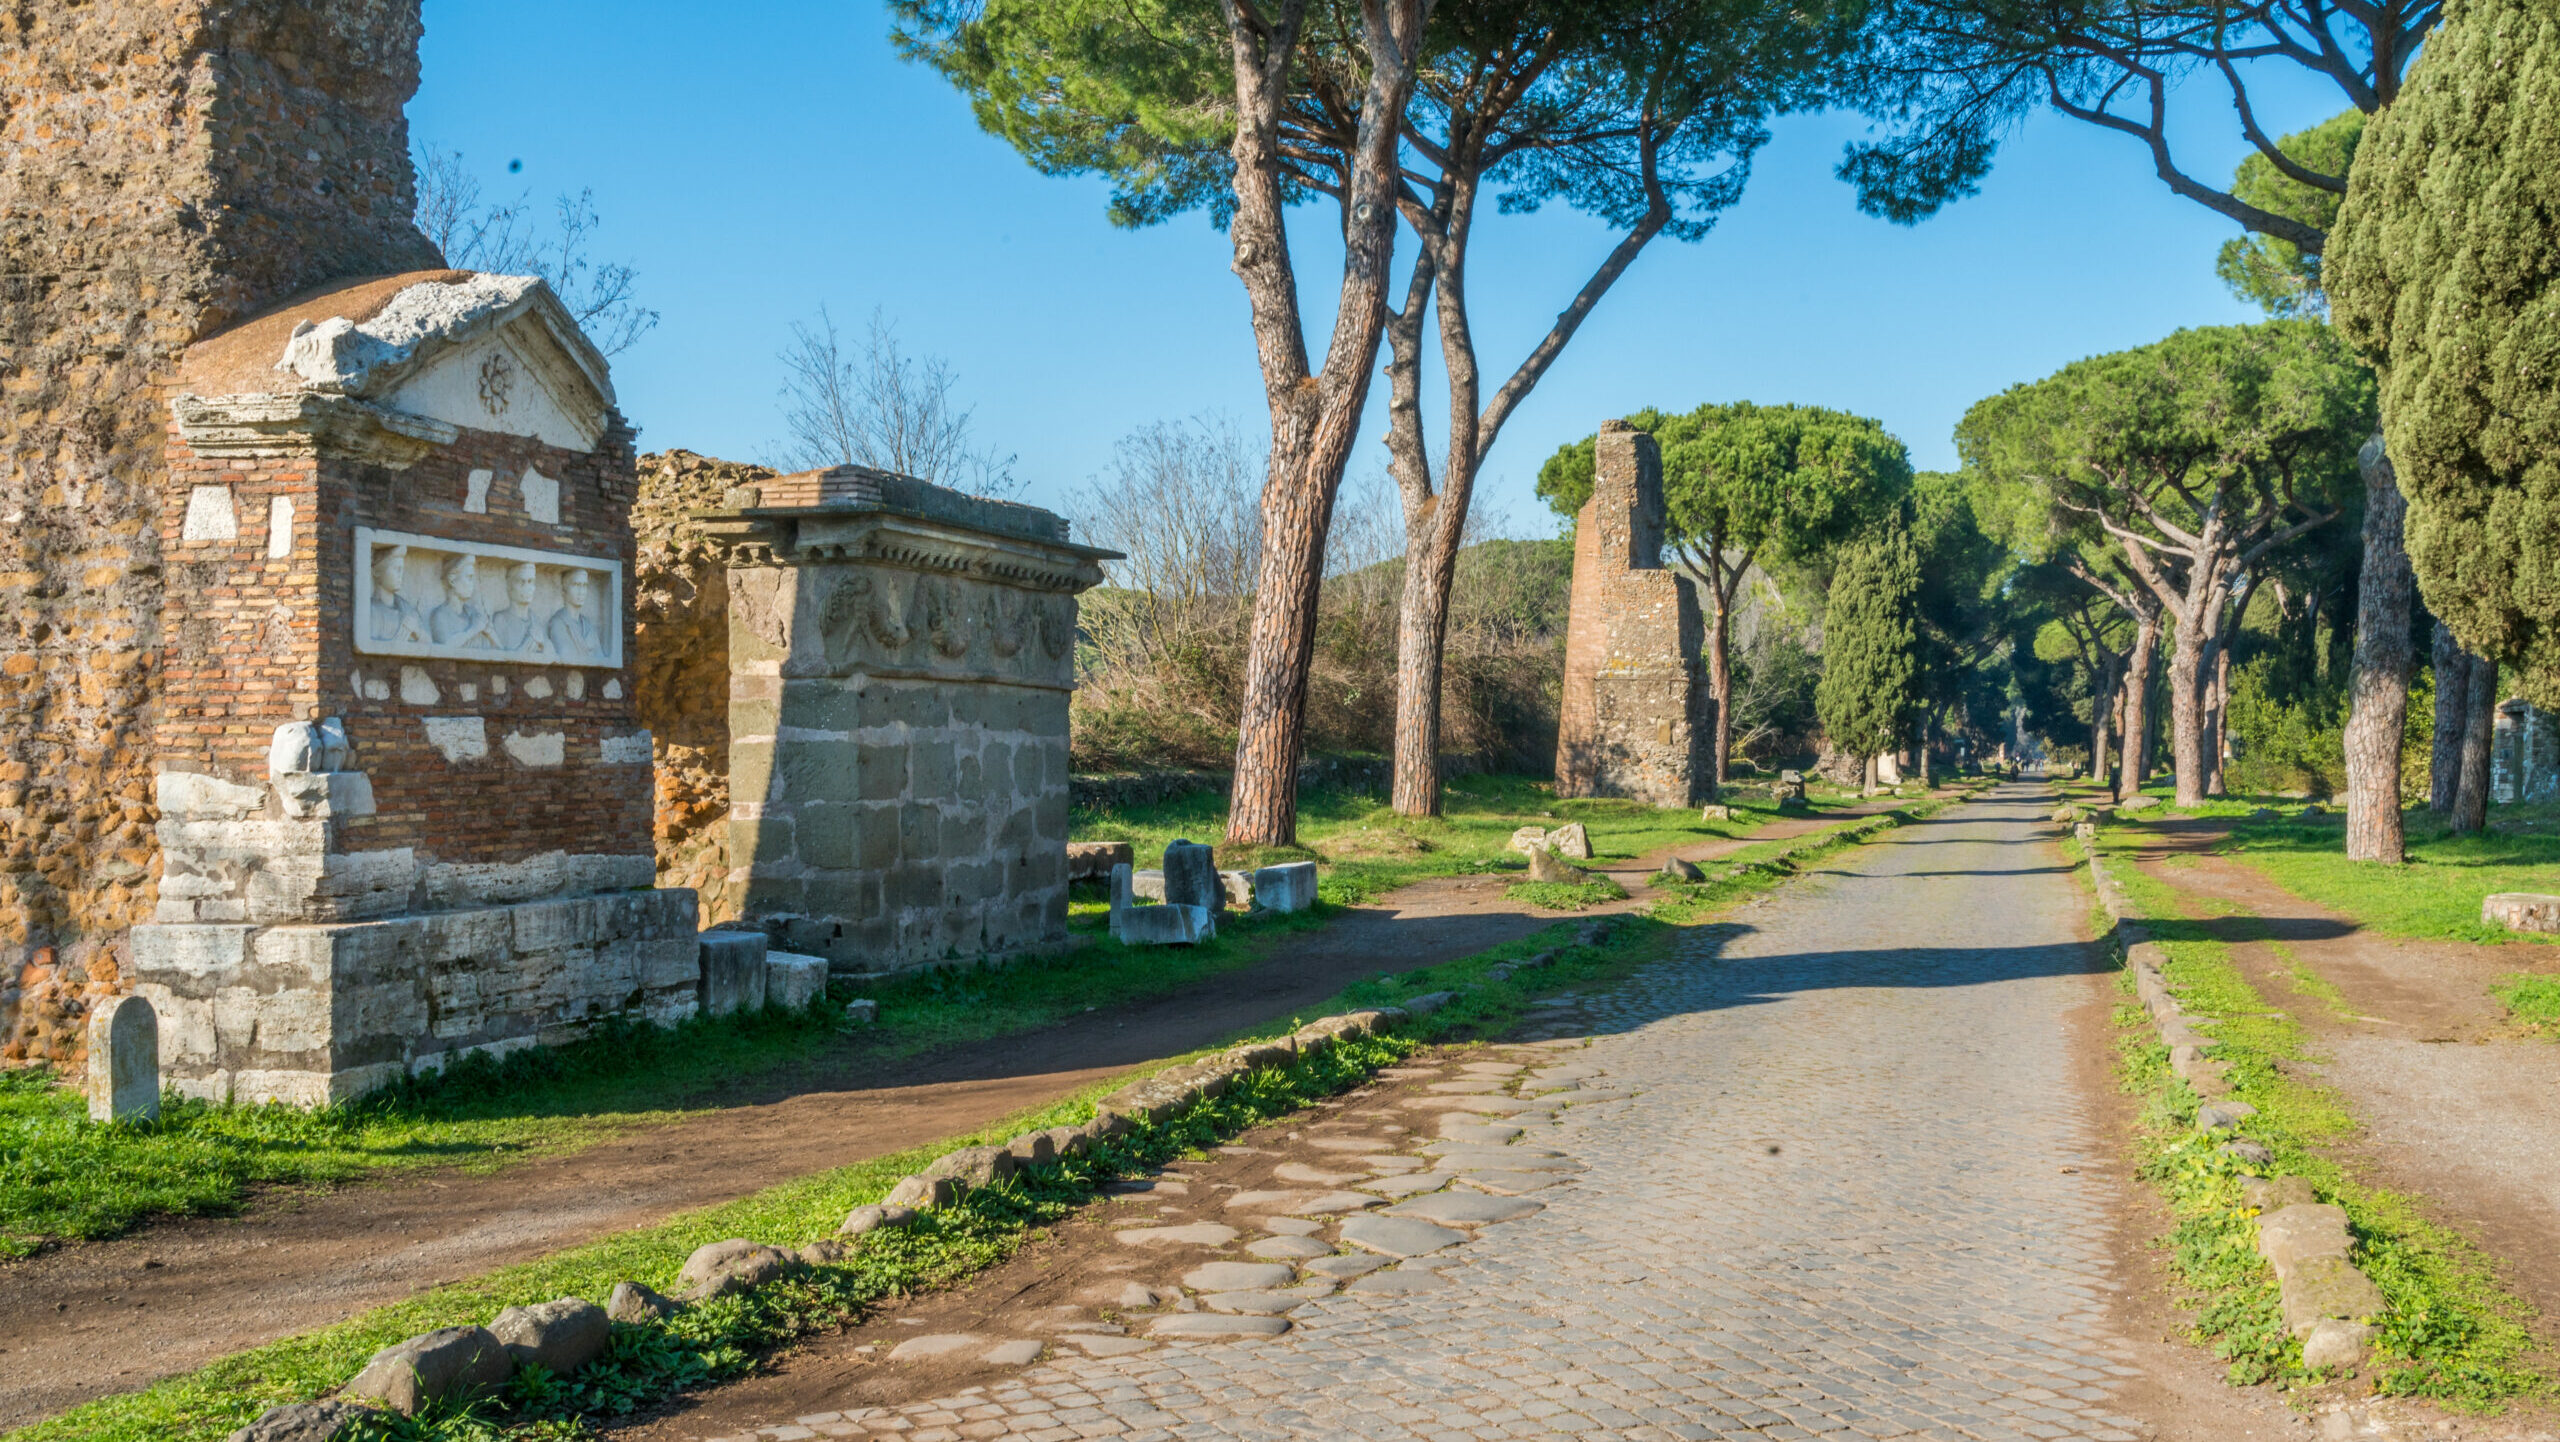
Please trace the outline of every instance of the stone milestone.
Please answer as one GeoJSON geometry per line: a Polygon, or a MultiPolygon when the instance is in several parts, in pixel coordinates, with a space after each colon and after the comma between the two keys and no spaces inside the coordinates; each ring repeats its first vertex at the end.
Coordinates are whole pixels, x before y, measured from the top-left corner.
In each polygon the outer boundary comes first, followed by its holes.
{"type": "Polygon", "coordinates": [[[743,917],[792,952],[825,957],[838,972],[884,973],[956,960],[1050,951],[1066,944],[1069,697],[1073,687],[1077,594],[1099,582],[1109,552],[1070,543],[1063,517],[859,466],[781,476],[735,490],[699,524],[727,556],[730,863],[742,875],[743,917]]]}
{"type": "Polygon", "coordinates": [[[88,1112],[93,1121],[150,1121],[159,1118],[161,1091],[157,1018],[149,1002],[138,995],[105,999],[92,1011],[88,1042],[88,1112]]]}
{"type": "Polygon", "coordinates": [[[1694,581],[1660,564],[1664,511],[1659,452],[1653,437],[1613,420],[1599,428],[1594,493],[1577,518],[1556,772],[1556,795],[1623,797],[1668,806],[1695,806],[1713,797],[1714,702],[1702,673],[1703,613],[1694,581]]]}
{"type": "Polygon", "coordinates": [[[421,271],[324,287],[189,346],[171,386],[160,543],[169,561],[160,625],[163,683],[155,730],[161,880],[153,921],[132,931],[134,987],[160,1014],[162,1066],[171,1087],[199,1097],[327,1103],[464,1054],[567,1040],[610,1014],[664,1022],[693,1014],[699,989],[693,893],[653,889],[651,738],[636,722],[626,661],[634,458],[604,360],[539,278],[421,271]]]}

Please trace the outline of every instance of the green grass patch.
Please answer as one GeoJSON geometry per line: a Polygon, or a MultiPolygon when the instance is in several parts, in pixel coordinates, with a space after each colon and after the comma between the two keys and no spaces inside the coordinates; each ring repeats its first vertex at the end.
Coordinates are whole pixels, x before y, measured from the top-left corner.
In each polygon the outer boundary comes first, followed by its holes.
{"type": "MultiPolygon", "coordinates": [[[[565,1381],[527,1376],[503,1400],[389,1429],[385,1435],[431,1442],[474,1442],[488,1437],[567,1438],[590,1436],[586,1420],[621,1415],[681,1391],[751,1372],[770,1348],[800,1335],[856,1323],[883,1299],[951,1284],[1002,1259],[1091,1198],[1102,1183],[1202,1149],[1238,1131],[1346,1088],[1412,1048],[1409,1040],[1371,1038],[1342,1044],[1284,1069],[1260,1070],[1181,1116],[1116,1139],[1083,1158],[1033,1170],[931,1213],[913,1230],[870,1233],[844,1266],[814,1267],[792,1280],[691,1309],[662,1326],[617,1327],[610,1357],[565,1381]]],[[[615,1282],[629,1278],[666,1289],[696,1246],[736,1235],[790,1247],[829,1237],[850,1207],[878,1199],[900,1177],[950,1148],[1090,1118],[1093,1100],[1119,1084],[1114,1081],[967,1138],[794,1181],[761,1194],[443,1288],[333,1327],[245,1352],[135,1394],[106,1398],[10,1434],[10,1442],[212,1442],[278,1403],[310,1399],[349,1379],[378,1347],[436,1327],[484,1323],[503,1306],[567,1295],[602,1303],[615,1282]]]]}
{"type": "Polygon", "coordinates": [[[1504,890],[1506,898],[1541,909],[1563,911],[1577,911],[1626,898],[1627,892],[1613,879],[1601,874],[1581,883],[1551,882],[1525,882],[1512,884],[1504,890]]]}
{"type": "MultiPolygon", "coordinates": [[[[2360,1181],[2331,1159],[2330,1149],[2354,1135],[2358,1125],[2340,1094],[2308,1079],[2303,1063],[2314,1060],[2306,1034],[2293,1015],[2270,1006],[2205,924],[2252,941],[2245,912],[2183,905],[2175,892],[2132,866],[2126,829],[2113,827],[2101,832],[2101,848],[2165,957],[2165,978],[2187,1011],[2216,1039],[2210,1054],[2228,1063],[2234,1096],[2259,1110],[2239,1131],[2267,1146],[2275,1157],[2267,1176],[2301,1175],[2320,1198],[2346,1210],[2356,1242],[2354,1259],[2389,1300],[2367,1368],[2378,1393],[2423,1396],[2476,1411],[2551,1391],[2551,1380],[2531,1365],[2530,1307],[2498,1285],[2489,1259],[2463,1237],[2424,1218],[2413,1198],[2360,1181]]],[[[2161,1189],[2173,1209],[2173,1266],[2199,1306],[2196,1334],[2226,1360],[2234,1384],[2313,1382],[2279,1319],[2275,1278],[2255,1251],[2255,1215],[2243,1195],[2244,1168],[2192,1127],[2199,1098],[2171,1073],[2148,1014],[2129,1002],[2118,1008],[2120,1075],[2145,1108],[2138,1146],[2139,1173],[2161,1189]]]]}
{"type": "Polygon", "coordinates": [[[2490,943],[2549,944],[2557,937],[2512,932],[2481,920],[2482,899],[2500,891],[2551,891],[2560,872],[2560,836],[2487,831],[2455,837],[2431,814],[2413,810],[2406,819],[2408,864],[2395,867],[2345,858],[2342,824],[2328,820],[2238,821],[2221,850],[2254,866],[2291,893],[2353,917],[2366,927],[2394,937],[2490,943]]]}
{"type": "Polygon", "coordinates": [[[2560,1035],[2560,975],[2517,973],[2502,978],[2491,988],[2493,996],[2506,1007],[2511,1018],[2521,1024],[2548,1034],[2560,1035]]]}
{"type": "MultiPolygon", "coordinates": [[[[1444,786],[1444,815],[1431,818],[1405,818],[1374,798],[1347,792],[1310,792],[1301,796],[1298,848],[1239,850],[1220,847],[1220,865],[1231,867],[1310,858],[1320,861],[1319,897],[1334,904],[1356,904],[1412,882],[1444,876],[1526,871],[1526,858],[1508,848],[1514,830],[1529,824],[1551,829],[1578,821],[1587,826],[1597,858],[1624,859],[1705,840],[1745,837],[1781,814],[1765,789],[1729,786],[1725,800],[1734,813],[1730,821],[1706,821],[1694,810],[1657,808],[1646,802],[1555,797],[1552,783],[1522,776],[1458,777],[1444,786]]],[[[1197,792],[1147,806],[1078,810],[1071,820],[1074,839],[1131,841],[1142,866],[1152,866],[1167,842],[1178,838],[1215,843],[1224,835],[1227,807],[1223,793],[1197,792]]],[[[1859,798],[1844,796],[1815,800],[1816,812],[1854,806],[1859,798]]]]}

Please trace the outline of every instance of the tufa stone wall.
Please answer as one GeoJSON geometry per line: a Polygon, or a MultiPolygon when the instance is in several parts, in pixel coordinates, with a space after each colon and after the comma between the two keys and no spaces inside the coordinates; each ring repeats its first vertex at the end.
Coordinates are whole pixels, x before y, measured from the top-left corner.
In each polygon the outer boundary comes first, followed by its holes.
{"type": "Polygon", "coordinates": [[[696,890],[706,927],[741,915],[743,876],[733,881],[729,841],[729,732],[728,561],[693,519],[696,513],[721,509],[732,491],[775,478],[771,468],[672,450],[639,457],[639,498],[631,519],[636,536],[634,674],[638,716],[654,737],[656,784],[654,834],[659,885],[696,890]]]}
{"type": "Polygon", "coordinates": [[[1713,797],[1713,698],[1702,674],[1703,612],[1693,580],[1660,565],[1664,505],[1657,442],[1622,421],[1610,421],[1599,429],[1594,493],[1578,515],[1556,770],[1558,795],[1627,797],[1666,806],[1688,806],[1713,797]]]}
{"type": "Polygon", "coordinates": [[[0,8],[0,524],[0,1027],[0,1061],[74,1058],[88,1001],[129,983],[125,929],[149,914],[156,872],[151,734],[163,579],[160,452],[165,412],[155,388],[182,347],[229,322],[333,277],[401,271],[440,262],[411,224],[414,197],[403,108],[418,84],[419,0],[267,0],[254,6],[198,0],[33,0],[0,8]]]}

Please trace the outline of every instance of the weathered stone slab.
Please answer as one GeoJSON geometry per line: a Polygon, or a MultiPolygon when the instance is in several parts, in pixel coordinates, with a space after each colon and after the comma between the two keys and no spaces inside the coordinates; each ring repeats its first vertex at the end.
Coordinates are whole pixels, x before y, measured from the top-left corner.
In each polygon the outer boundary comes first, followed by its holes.
{"type": "Polygon", "coordinates": [[[768,1004],[790,1010],[803,1010],[825,997],[830,963],[823,957],[786,952],[768,952],[766,960],[766,998],[768,1004]]]}
{"type": "Polygon", "coordinates": [[[136,994],[102,1000],[92,1011],[88,1025],[88,1108],[91,1119],[98,1122],[153,1121],[160,1115],[159,1020],[149,1001],[136,994]]]}
{"type": "Polygon", "coordinates": [[[1214,1223],[1194,1223],[1119,1230],[1114,1232],[1115,1241],[1124,1246],[1179,1245],[1219,1247],[1235,1241],[1242,1233],[1236,1228],[1214,1223]]]}
{"type": "Polygon", "coordinates": [[[1155,1318],[1148,1329],[1151,1336],[1179,1339],[1248,1339],[1278,1336],[1288,1331],[1291,1324],[1283,1317],[1231,1315],[1204,1312],[1171,1314],[1155,1318]]]}
{"type": "Polygon", "coordinates": [[[1545,840],[1547,850],[1554,855],[1577,860],[1590,860],[1593,855],[1586,824],[1574,822],[1547,832],[1545,840]]]}
{"type": "Polygon", "coordinates": [[[787,1252],[744,1239],[731,1239],[698,1247],[681,1268],[678,1280],[688,1301],[702,1301],[759,1286],[784,1276],[794,1261],[787,1252]]]}
{"type": "Polygon", "coordinates": [[[226,1442],[333,1442],[350,1435],[366,1417],[378,1415],[375,1410],[333,1400],[273,1406],[253,1422],[231,1433],[226,1442]]]}
{"type": "Polygon", "coordinates": [[[474,1326],[440,1329],[381,1349],[342,1391],[347,1398],[374,1400],[404,1416],[414,1416],[432,1404],[483,1395],[504,1385],[515,1367],[510,1353],[487,1328],[474,1326]]]}
{"type": "Polygon", "coordinates": [[[555,1375],[566,1376],[603,1354],[610,1342],[612,1322],[605,1309],[573,1296],[530,1306],[516,1306],[503,1309],[488,1329],[511,1352],[517,1366],[536,1364],[555,1375]]]}
{"type": "Polygon", "coordinates": [[[1296,913],[1311,909],[1317,901],[1317,866],[1312,860],[1262,867],[1250,872],[1253,902],[1258,908],[1279,913],[1296,913]]]}
{"type": "Polygon", "coordinates": [[[1215,1312],[1256,1316],[1280,1316],[1296,1310],[1310,1300],[1309,1296],[1269,1290],[1252,1290],[1206,1294],[1201,1297],[1201,1304],[1215,1312]]]}
{"type": "Polygon", "coordinates": [[[1280,1261],[1295,1261],[1332,1255],[1333,1248],[1308,1236],[1286,1235],[1263,1238],[1247,1245],[1247,1253],[1258,1258],[1280,1261]]]}
{"type": "Polygon", "coordinates": [[[1502,1196],[1516,1196],[1547,1189],[1559,1185],[1569,1179],[1561,1174],[1517,1171],[1471,1171],[1463,1174],[1459,1179],[1465,1184],[1502,1196]]]}
{"type": "Polygon", "coordinates": [[[1466,1192],[1444,1192],[1412,1199],[1387,1209],[1386,1216],[1413,1217],[1429,1221],[1465,1226],[1477,1226],[1519,1219],[1543,1210],[1542,1203],[1466,1192]]]}
{"type": "Polygon", "coordinates": [[[1315,1275],[1330,1278],[1350,1278],[1365,1275],[1390,1264],[1386,1257],[1367,1253],[1347,1253],[1311,1260],[1301,1269],[1315,1275]]]}
{"type": "Polygon", "coordinates": [[[1223,908],[1226,900],[1225,887],[1218,873],[1213,847],[1178,839],[1167,845],[1163,857],[1165,880],[1165,904],[1192,906],[1213,914],[1223,908]]]}
{"type": "Polygon", "coordinates": [[[983,1345],[986,1339],[976,1334],[933,1334],[909,1338],[892,1348],[887,1360],[896,1361],[929,1360],[975,1349],[983,1345]]]}
{"type": "Polygon", "coordinates": [[[2528,893],[2501,893],[2489,895],[2483,902],[2482,919],[2485,924],[2500,925],[2514,931],[2547,933],[2560,931],[2560,895],[2528,893]]]}
{"type": "Polygon", "coordinates": [[[1028,1365],[1038,1360],[1045,1348],[1045,1343],[1031,1339],[1018,1339],[1002,1343],[991,1349],[980,1358],[982,1362],[993,1365],[1014,1366],[1028,1365]]]}
{"type": "Polygon", "coordinates": [[[1206,1263],[1185,1273],[1181,1279],[1184,1286],[1196,1291],[1213,1292],[1267,1289],[1287,1284],[1294,1277],[1294,1268],[1286,1263],[1221,1261],[1206,1263]]]}
{"type": "Polygon", "coordinates": [[[1344,1241],[1371,1251],[1402,1258],[1426,1255],[1465,1241],[1465,1234],[1419,1218],[1364,1215],[1346,1219],[1340,1231],[1344,1241]]]}

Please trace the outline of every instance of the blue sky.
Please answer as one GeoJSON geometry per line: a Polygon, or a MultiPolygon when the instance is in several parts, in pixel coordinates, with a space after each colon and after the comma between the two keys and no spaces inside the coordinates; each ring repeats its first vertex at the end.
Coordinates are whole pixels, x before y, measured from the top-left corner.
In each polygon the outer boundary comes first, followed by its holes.
{"type": "MultiPolygon", "coordinates": [[[[1244,304],[1224,238],[1197,215],[1135,233],[1108,225],[1099,181],[1042,177],[975,125],[960,97],[930,72],[897,59],[878,5],[784,0],[718,7],[645,0],[427,0],[422,90],[409,109],[414,139],[460,153],[496,196],[593,188],[604,256],[630,261],[661,325],[616,363],[616,387],[643,443],[756,460],[780,434],[777,349],[824,304],[843,325],[884,309],[908,346],[947,357],[986,441],[1019,455],[1030,501],[1066,508],[1123,434],[1145,423],[1215,413],[1258,428],[1264,410],[1244,304]]],[[[1730,399],[1827,404],[1880,417],[1928,468],[1954,464],[1951,429],[1970,402],[2082,356],[2150,341],[2182,326],[2256,319],[2213,278],[2213,254],[2234,227],[2165,189],[2135,142],[2048,115],[2010,142],[1981,194],[1912,229],[1863,217],[1830,168],[1863,121],[1829,114],[1785,120],[1757,160],[1748,196],[1699,244],[1654,242],[1512,422],[1485,466],[1483,496],[1522,534],[1550,534],[1555,523],[1531,492],[1538,464],[1557,446],[1628,410],[1730,399]]],[[[1489,373],[1507,373],[1612,242],[1601,226],[1559,209],[1531,217],[1493,217],[1479,230],[1472,282],[1479,345],[1489,373]]],[[[2207,179],[2227,177],[2241,150],[2226,102],[2188,96],[2182,162],[2207,179]]],[[[2271,123],[2294,129],[2338,109],[2337,101],[2297,84],[2260,99],[2271,123]]],[[[1300,271],[1310,310],[1328,314],[1337,273],[1312,263],[1300,271]]],[[[1383,470],[1383,447],[1369,444],[1353,469],[1383,470]]],[[[1381,430],[1383,388],[1371,400],[1368,430],[1381,430]]]]}

